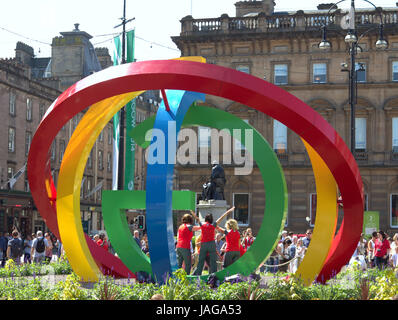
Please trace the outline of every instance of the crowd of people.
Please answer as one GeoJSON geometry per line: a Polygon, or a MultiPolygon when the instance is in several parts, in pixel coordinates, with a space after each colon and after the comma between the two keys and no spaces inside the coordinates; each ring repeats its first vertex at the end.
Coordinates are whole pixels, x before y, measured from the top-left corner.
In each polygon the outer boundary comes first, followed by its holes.
{"type": "MultiPolygon", "coordinates": [[[[177,232],[176,244],[176,251],[178,267],[184,269],[187,274],[201,275],[205,268],[210,274],[227,267],[233,263],[247,251],[255,240],[251,227],[240,232],[238,222],[234,219],[228,219],[225,224],[225,229],[219,226],[220,222],[230,213],[234,210],[234,206],[214,222],[211,214],[205,215],[203,224],[193,211],[183,216],[177,232]],[[199,233],[195,238],[194,233],[199,233]]],[[[260,267],[260,272],[284,272],[295,273],[303,260],[311,241],[313,230],[309,229],[303,234],[297,234],[283,230],[278,243],[268,259],[260,267]]],[[[372,233],[372,238],[368,240],[362,235],[357,247],[348,265],[358,261],[362,268],[372,268],[376,267],[380,269],[388,267],[398,268],[398,233],[391,238],[382,231],[372,233]]],[[[137,243],[145,253],[149,255],[148,243],[147,238],[140,239],[138,230],[133,235],[137,243]]]]}
{"type": "MultiPolygon", "coordinates": [[[[229,214],[233,212],[234,206],[214,221],[212,214],[205,215],[203,224],[192,210],[190,214],[185,214],[178,229],[176,243],[176,249],[178,268],[184,268],[187,274],[201,275],[205,268],[209,273],[213,273],[229,266],[242,256],[256,240],[250,227],[240,233],[238,223],[235,219],[228,219],[225,224],[225,229],[219,226],[220,222],[229,214]],[[200,234],[193,241],[195,231],[200,234]]],[[[47,263],[59,260],[63,253],[63,245],[54,235],[40,231],[27,236],[23,240],[17,229],[14,229],[11,234],[5,233],[0,235],[0,257],[1,267],[5,267],[6,260],[11,259],[18,265],[32,263],[47,263]]],[[[362,234],[355,251],[348,264],[357,263],[362,269],[373,268],[398,268],[398,232],[391,237],[381,230],[373,233],[371,238],[367,240],[362,234]]],[[[304,257],[311,241],[312,235],[312,229],[308,229],[305,234],[296,234],[292,232],[282,231],[281,236],[275,248],[264,264],[260,266],[260,271],[275,273],[279,271],[295,273],[304,257]]],[[[104,233],[94,235],[93,239],[97,245],[114,254],[111,244],[104,233]]],[[[148,240],[146,234],[141,238],[137,229],[134,233],[134,239],[143,252],[149,256],[148,240]]]]}
{"type": "Polygon", "coordinates": [[[36,263],[48,263],[59,260],[63,252],[62,244],[54,235],[47,233],[43,234],[40,230],[27,236],[22,239],[20,232],[16,229],[14,229],[11,234],[7,233],[0,234],[0,255],[1,267],[5,266],[7,260],[13,260],[16,265],[29,264],[33,262],[36,263]]]}
{"type": "MultiPolygon", "coordinates": [[[[372,237],[368,240],[361,234],[360,240],[348,264],[349,265],[356,263],[363,270],[370,268],[374,268],[383,269],[389,267],[394,268],[398,268],[398,232],[391,239],[383,230],[373,232],[372,237]]],[[[278,271],[295,273],[297,270],[309,246],[312,236],[312,229],[308,229],[304,235],[297,235],[291,232],[283,231],[277,246],[262,268],[260,269],[267,272],[275,273],[278,271]]]]}

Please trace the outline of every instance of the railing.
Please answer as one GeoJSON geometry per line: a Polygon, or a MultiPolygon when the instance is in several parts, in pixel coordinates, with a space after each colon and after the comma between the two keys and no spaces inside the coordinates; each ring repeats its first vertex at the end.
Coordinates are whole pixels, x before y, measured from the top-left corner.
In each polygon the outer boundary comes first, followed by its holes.
{"type": "Polygon", "coordinates": [[[254,30],[258,28],[258,19],[255,17],[249,17],[245,18],[231,18],[229,22],[229,30],[254,30]]]}
{"type": "Polygon", "coordinates": [[[220,19],[196,19],[194,20],[193,21],[193,31],[200,32],[207,32],[219,30],[221,26],[221,22],[220,19]]]}
{"type": "MultiPolygon", "coordinates": [[[[263,13],[253,17],[228,17],[228,15],[224,15],[218,18],[194,19],[190,16],[186,17],[181,20],[182,26],[181,35],[187,35],[199,33],[220,32],[226,33],[231,32],[263,32],[316,30],[325,24],[327,25],[334,24],[340,28],[342,19],[347,13],[346,11],[337,10],[333,15],[327,15],[327,12],[313,13],[306,13],[299,11],[295,13],[277,14],[267,16],[263,13]]],[[[358,26],[363,25],[380,23],[380,14],[377,10],[369,11],[362,11],[358,10],[356,13],[356,23],[358,26]]],[[[384,25],[393,25],[398,23],[398,9],[383,9],[381,13],[384,25]]]]}

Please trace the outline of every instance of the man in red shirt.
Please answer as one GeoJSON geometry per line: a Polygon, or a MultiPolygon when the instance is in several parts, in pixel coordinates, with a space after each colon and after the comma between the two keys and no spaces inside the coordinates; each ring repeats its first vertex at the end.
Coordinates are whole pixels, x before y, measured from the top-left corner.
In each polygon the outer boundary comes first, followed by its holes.
{"type": "Polygon", "coordinates": [[[387,238],[387,236],[383,231],[379,231],[378,233],[378,237],[375,241],[373,254],[375,259],[375,264],[380,270],[386,267],[387,265],[388,258],[390,249],[390,244],[387,238]]]}

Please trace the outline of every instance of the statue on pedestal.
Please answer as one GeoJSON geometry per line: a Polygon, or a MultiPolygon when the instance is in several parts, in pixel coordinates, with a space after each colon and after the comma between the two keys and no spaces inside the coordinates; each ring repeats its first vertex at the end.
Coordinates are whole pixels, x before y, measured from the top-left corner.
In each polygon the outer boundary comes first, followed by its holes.
{"type": "Polygon", "coordinates": [[[203,185],[202,198],[204,200],[212,200],[210,199],[219,200],[225,200],[224,191],[224,187],[226,183],[225,173],[223,168],[217,161],[213,161],[213,165],[210,180],[203,185]]]}

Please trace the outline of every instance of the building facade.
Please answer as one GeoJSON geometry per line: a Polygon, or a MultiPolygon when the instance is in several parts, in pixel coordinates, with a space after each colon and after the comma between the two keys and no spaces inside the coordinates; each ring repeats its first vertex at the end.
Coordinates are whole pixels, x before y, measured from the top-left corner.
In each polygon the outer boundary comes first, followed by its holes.
{"type": "MultiPolygon", "coordinates": [[[[348,73],[340,71],[342,63],[349,63],[349,47],[344,41],[345,33],[344,18],[348,12],[341,9],[334,10],[334,21],[328,20],[328,5],[321,5],[312,11],[276,12],[274,0],[259,1],[241,1],[236,3],[236,18],[225,14],[218,18],[198,19],[188,16],[181,19],[181,34],[172,38],[184,56],[204,56],[209,63],[236,69],[260,78],[279,86],[296,96],[322,115],[350,146],[350,110],[348,90],[348,73]],[[321,51],[318,46],[322,38],[321,28],[325,23],[329,26],[328,39],[332,45],[329,51],[321,51]]],[[[380,228],[392,235],[398,231],[398,28],[398,7],[377,9],[356,9],[356,26],[361,33],[369,29],[359,42],[362,52],[357,55],[358,83],[355,123],[355,155],[364,184],[365,210],[379,212],[380,228]],[[389,44],[388,50],[381,51],[375,48],[381,16],[384,24],[384,34],[389,44]]],[[[207,96],[206,104],[234,114],[247,121],[259,131],[273,147],[282,165],[285,174],[288,191],[288,213],[285,228],[300,233],[314,226],[316,209],[316,186],[310,162],[303,143],[295,133],[265,114],[248,108],[243,105],[212,96],[207,96]]],[[[234,164],[225,165],[227,178],[226,197],[229,204],[237,206],[236,217],[242,227],[251,226],[255,233],[261,225],[265,204],[264,187],[259,171],[255,165],[251,175],[234,176],[234,164]]],[[[177,183],[180,189],[194,189],[199,195],[210,174],[210,164],[178,166],[177,183]]],[[[205,136],[198,143],[202,148],[210,148],[205,136]]],[[[340,209],[338,223],[339,227],[344,213],[340,209]]]]}
{"type": "MultiPolygon", "coordinates": [[[[30,145],[36,129],[48,108],[59,95],[72,84],[89,75],[113,65],[107,48],[94,48],[90,41],[91,37],[88,33],[80,30],[77,23],[73,31],[63,32],[52,40],[52,55],[47,58],[36,58],[32,47],[20,42],[17,43],[15,58],[7,59],[0,59],[0,115],[3,120],[2,135],[0,146],[0,233],[10,233],[16,226],[24,236],[38,230],[48,231],[47,227],[36,208],[30,192],[27,177],[26,164],[30,145]]],[[[86,165],[81,187],[81,210],[83,229],[88,233],[104,229],[101,211],[101,191],[105,189],[112,190],[113,124],[111,120],[97,139],[86,165]]],[[[63,156],[69,140],[84,113],[81,112],[68,122],[57,135],[50,150],[50,155],[52,174],[56,185],[63,156]]],[[[136,122],[138,123],[155,113],[159,102],[159,94],[155,92],[147,92],[136,99],[136,122]]],[[[145,168],[143,150],[138,147],[135,156],[135,189],[144,189],[144,181],[142,173],[145,168]]]]}

